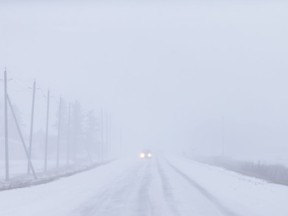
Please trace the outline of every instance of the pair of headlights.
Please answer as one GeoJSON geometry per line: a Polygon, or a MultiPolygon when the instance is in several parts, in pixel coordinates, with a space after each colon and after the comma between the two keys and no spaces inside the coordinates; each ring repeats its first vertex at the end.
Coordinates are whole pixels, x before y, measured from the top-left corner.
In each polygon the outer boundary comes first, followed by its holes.
{"type": "Polygon", "coordinates": [[[150,158],[152,157],[152,154],[151,153],[147,153],[141,152],[143,153],[139,153],[141,154],[139,155],[141,159],[150,158]]]}

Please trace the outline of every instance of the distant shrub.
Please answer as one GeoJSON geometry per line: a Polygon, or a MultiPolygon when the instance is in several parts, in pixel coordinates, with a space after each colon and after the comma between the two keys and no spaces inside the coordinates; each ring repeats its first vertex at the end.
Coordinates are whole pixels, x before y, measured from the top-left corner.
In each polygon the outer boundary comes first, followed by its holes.
{"type": "Polygon", "coordinates": [[[278,164],[272,164],[272,165],[259,162],[257,163],[254,162],[240,161],[227,158],[214,157],[214,158],[205,159],[201,159],[201,162],[207,163],[211,165],[215,165],[219,167],[222,167],[226,169],[240,173],[247,176],[259,178],[270,182],[279,184],[288,185],[288,167],[278,164]]]}

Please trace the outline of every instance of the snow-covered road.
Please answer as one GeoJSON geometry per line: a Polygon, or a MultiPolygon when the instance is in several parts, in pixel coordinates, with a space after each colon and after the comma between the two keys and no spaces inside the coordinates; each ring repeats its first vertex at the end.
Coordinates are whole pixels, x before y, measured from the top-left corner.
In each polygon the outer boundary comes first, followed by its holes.
{"type": "Polygon", "coordinates": [[[218,168],[206,165],[186,159],[168,157],[170,158],[154,158],[150,160],[142,160],[138,159],[116,161],[107,165],[73,176],[43,185],[20,189],[0,192],[0,215],[7,216],[151,216],[264,216],[268,215],[287,216],[288,212],[288,187],[267,183],[263,181],[243,176],[218,168]]]}

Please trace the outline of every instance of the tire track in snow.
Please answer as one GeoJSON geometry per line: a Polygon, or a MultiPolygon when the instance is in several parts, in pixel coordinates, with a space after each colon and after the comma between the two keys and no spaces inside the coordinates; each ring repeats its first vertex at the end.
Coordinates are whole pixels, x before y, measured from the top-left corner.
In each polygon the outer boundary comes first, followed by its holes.
{"type": "Polygon", "coordinates": [[[184,179],[193,187],[196,189],[203,195],[219,209],[223,215],[228,216],[239,216],[239,215],[232,211],[221,203],[221,202],[204,188],[199,184],[193,180],[186,174],[182,171],[173,165],[170,161],[166,160],[170,167],[184,179]]]}
{"type": "Polygon", "coordinates": [[[129,198],[139,183],[139,179],[142,179],[145,173],[146,169],[146,165],[142,164],[131,170],[118,178],[111,184],[111,188],[106,188],[103,192],[96,196],[89,199],[87,202],[83,204],[74,212],[73,216],[105,216],[107,215],[112,216],[116,216],[123,215],[127,216],[127,214],[122,214],[121,209],[126,207],[130,204],[126,202],[130,200],[129,198]]]}
{"type": "Polygon", "coordinates": [[[157,168],[161,179],[162,185],[162,189],[164,194],[163,194],[167,205],[169,208],[172,214],[173,215],[177,216],[181,216],[179,212],[179,211],[175,205],[175,199],[172,192],[171,191],[171,185],[168,179],[169,179],[166,175],[161,166],[159,160],[157,160],[157,168]]]}
{"type": "MultiPolygon", "coordinates": [[[[146,170],[144,174],[142,179],[141,177],[141,181],[138,182],[139,184],[137,188],[137,190],[135,190],[134,197],[134,202],[131,203],[131,209],[133,209],[136,213],[137,211],[137,216],[149,216],[153,215],[152,211],[152,207],[150,195],[149,191],[151,183],[151,165],[150,161],[147,161],[146,170]]],[[[135,215],[130,215],[133,216],[135,215]]]]}

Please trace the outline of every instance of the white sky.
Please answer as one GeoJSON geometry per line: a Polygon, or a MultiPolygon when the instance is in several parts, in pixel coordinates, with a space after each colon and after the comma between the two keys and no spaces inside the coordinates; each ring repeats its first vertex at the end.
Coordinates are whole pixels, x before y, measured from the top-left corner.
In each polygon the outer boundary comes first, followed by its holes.
{"type": "MultiPolygon", "coordinates": [[[[272,154],[282,155],[283,150],[288,151],[288,39],[288,4],[284,2],[266,1],[183,1],[133,2],[111,2],[74,1],[73,3],[66,1],[47,3],[43,1],[12,2],[1,1],[0,6],[0,67],[2,71],[6,65],[14,79],[26,86],[35,78],[44,91],[49,86],[56,96],[62,95],[71,100],[77,98],[88,108],[103,108],[112,112],[117,129],[121,125],[125,143],[129,146],[175,147],[188,146],[197,151],[219,152],[222,144],[222,120],[224,115],[225,127],[225,151],[229,154],[253,155],[272,154]]],[[[23,104],[23,97],[15,91],[14,99],[28,108],[30,103],[23,104]]]]}

